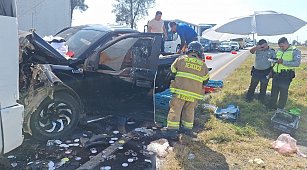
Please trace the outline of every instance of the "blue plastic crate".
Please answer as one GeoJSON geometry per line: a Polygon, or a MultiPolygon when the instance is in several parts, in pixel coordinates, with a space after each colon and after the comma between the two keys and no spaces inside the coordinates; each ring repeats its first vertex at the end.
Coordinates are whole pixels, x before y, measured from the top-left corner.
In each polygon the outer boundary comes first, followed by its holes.
{"type": "Polygon", "coordinates": [[[223,86],[223,81],[221,80],[209,80],[207,84],[206,85],[206,86],[211,87],[218,88],[222,88],[223,86]]]}
{"type": "Polygon", "coordinates": [[[227,108],[224,109],[218,108],[214,111],[216,112],[214,113],[217,118],[220,119],[232,122],[236,122],[239,115],[240,111],[238,106],[230,105],[228,105],[227,108]]]}
{"type": "Polygon", "coordinates": [[[154,97],[155,97],[155,105],[156,109],[161,110],[168,110],[169,108],[169,103],[172,97],[172,94],[169,89],[168,89],[164,91],[159,93],[156,93],[154,97]]]}

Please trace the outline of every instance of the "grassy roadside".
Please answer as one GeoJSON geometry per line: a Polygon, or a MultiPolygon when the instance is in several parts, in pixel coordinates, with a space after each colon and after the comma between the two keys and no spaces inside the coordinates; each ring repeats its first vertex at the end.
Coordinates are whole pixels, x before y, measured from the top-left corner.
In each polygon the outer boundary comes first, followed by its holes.
{"type": "MultiPolygon", "coordinates": [[[[270,119],[272,115],[261,103],[255,100],[250,103],[244,101],[245,90],[248,88],[250,81],[250,68],[253,62],[253,57],[250,57],[224,81],[225,85],[221,92],[212,94],[209,103],[222,107],[231,104],[239,105],[241,113],[237,124],[233,124],[222,122],[213,117],[208,110],[204,110],[200,106],[197,110],[197,117],[195,121],[201,131],[198,135],[200,141],[196,142],[190,141],[189,138],[183,138],[180,143],[174,147],[174,151],[167,156],[164,166],[160,169],[254,169],[307,169],[307,163],[306,158],[301,158],[295,155],[283,156],[271,149],[270,144],[281,134],[270,126],[270,119]],[[261,164],[253,163],[249,161],[258,158],[265,162],[261,164]],[[188,160],[189,153],[193,153],[196,157],[192,160],[188,160]]],[[[296,77],[292,82],[289,93],[289,99],[286,107],[289,108],[297,107],[301,109],[303,114],[301,117],[300,126],[294,137],[301,144],[307,146],[307,88],[306,90],[307,79],[306,70],[307,66],[307,62],[303,62],[301,67],[306,69],[298,69],[296,73],[296,77]]],[[[307,50],[301,53],[306,54],[307,50]]]]}

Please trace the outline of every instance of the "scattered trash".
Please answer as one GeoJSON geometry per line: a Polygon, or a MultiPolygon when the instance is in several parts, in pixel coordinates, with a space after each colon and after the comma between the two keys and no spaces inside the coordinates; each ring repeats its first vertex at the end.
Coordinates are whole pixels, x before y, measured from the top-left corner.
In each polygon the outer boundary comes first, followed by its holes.
{"type": "Polygon", "coordinates": [[[209,87],[218,88],[222,88],[224,83],[223,82],[222,80],[209,80],[207,84],[205,86],[209,87]]]}
{"type": "Polygon", "coordinates": [[[76,157],[75,160],[77,161],[79,161],[83,158],[79,157],[76,157]]]}
{"type": "Polygon", "coordinates": [[[169,146],[169,144],[167,140],[162,138],[163,139],[155,140],[157,141],[153,141],[147,146],[147,150],[152,152],[156,153],[158,157],[162,157],[163,158],[167,156],[168,152],[167,150],[169,146]]]}
{"type": "Polygon", "coordinates": [[[255,163],[259,165],[262,164],[264,164],[264,161],[262,159],[256,158],[255,159],[251,159],[247,162],[251,163],[255,163]]]}
{"type": "Polygon", "coordinates": [[[143,161],[150,163],[152,163],[152,161],[148,159],[146,159],[143,161]]]}
{"type": "Polygon", "coordinates": [[[111,170],[111,166],[103,166],[105,167],[101,167],[100,170],[111,170]]]}
{"type": "Polygon", "coordinates": [[[71,154],[72,152],[72,150],[70,149],[68,150],[67,151],[66,149],[65,154],[71,154]]]}
{"type": "Polygon", "coordinates": [[[297,146],[296,142],[297,141],[288,134],[281,134],[277,139],[277,140],[272,143],[272,147],[281,154],[285,155],[290,154],[297,153],[299,156],[306,157],[306,155],[300,152],[297,146]]]}
{"type": "Polygon", "coordinates": [[[127,122],[128,125],[131,125],[137,123],[135,122],[127,122]]]}
{"type": "Polygon", "coordinates": [[[56,169],[64,165],[65,163],[69,161],[69,158],[62,158],[60,162],[58,162],[55,166],[56,169]]]}
{"type": "Polygon", "coordinates": [[[15,162],[11,163],[12,168],[13,167],[16,167],[18,164],[15,162]]]}
{"type": "Polygon", "coordinates": [[[91,148],[90,150],[92,154],[93,154],[97,153],[97,149],[95,148],[91,148]]]}
{"type": "Polygon", "coordinates": [[[296,116],[300,116],[301,114],[301,109],[297,108],[293,108],[289,110],[289,113],[292,115],[296,116]]]}
{"type": "Polygon", "coordinates": [[[236,121],[238,117],[240,112],[239,107],[240,106],[231,105],[229,105],[224,109],[217,108],[214,113],[216,117],[220,119],[225,120],[232,122],[235,122],[236,121]]]}
{"type": "Polygon", "coordinates": [[[210,104],[203,104],[203,108],[206,109],[208,109],[214,112],[216,112],[216,111],[218,107],[215,106],[210,104]]]}
{"type": "Polygon", "coordinates": [[[10,159],[17,158],[13,155],[10,155],[6,158],[10,159]]]}
{"type": "Polygon", "coordinates": [[[128,163],[122,163],[122,167],[128,167],[128,163]]]}
{"type": "Polygon", "coordinates": [[[191,153],[188,155],[188,160],[192,160],[195,159],[195,154],[191,153]]]}
{"type": "Polygon", "coordinates": [[[119,134],[119,131],[113,131],[113,134],[119,134]]]}
{"type": "Polygon", "coordinates": [[[272,123],[274,128],[279,130],[283,132],[291,134],[294,133],[297,128],[298,128],[299,124],[300,117],[298,113],[298,110],[292,110],[292,113],[288,112],[279,109],[275,111],[272,118],[271,117],[271,121],[272,123]]]}
{"type": "Polygon", "coordinates": [[[72,143],[72,141],[70,140],[66,140],[65,143],[68,144],[72,143]]]}
{"type": "Polygon", "coordinates": [[[139,132],[144,133],[144,136],[152,136],[155,132],[151,129],[147,129],[146,127],[143,127],[139,128],[135,128],[134,130],[135,132],[139,132]]]}
{"type": "Polygon", "coordinates": [[[49,161],[48,166],[48,170],[55,170],[55,165],[53,161],[49,161]]]}

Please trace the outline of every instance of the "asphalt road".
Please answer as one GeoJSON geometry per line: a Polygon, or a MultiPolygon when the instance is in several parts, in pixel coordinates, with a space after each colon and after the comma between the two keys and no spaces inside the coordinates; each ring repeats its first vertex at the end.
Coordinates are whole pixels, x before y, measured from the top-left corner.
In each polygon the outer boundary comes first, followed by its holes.
{"type": "Polygon", "coordinates": [[[245,49],[237,52],[237,54],[233,54],[230,52],[207,53],[205,53],[205,56],[212,56],[212,60],[206,60],[206,63],[209,68],[212,68],[212,71],[210,73],[210,79],[215,80],[222,80],[224,79],[233,72],[236,68],[240,66],[241,64],[250,54],[249,50],[245,49]]]}

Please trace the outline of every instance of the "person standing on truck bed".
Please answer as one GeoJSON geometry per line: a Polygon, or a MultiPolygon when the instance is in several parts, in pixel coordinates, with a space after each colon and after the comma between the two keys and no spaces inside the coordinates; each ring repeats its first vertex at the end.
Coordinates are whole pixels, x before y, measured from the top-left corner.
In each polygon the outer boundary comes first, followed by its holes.
{"type": "Polygon", "coordinates": [[[174,33],[176,33],[180,36],[181,42],[179,54],[181,52],[185,52],[185,50],[187,46],[187,44],[191,43],[193,41],[197,41],[197,34],[194,29],[193,29],[189,26],[186,24],[182,23],[170,22],[171,31],[174,33]]]}
{"type": "Polygon", "coordinates": [[[188,50],[186,55],[183,55],[177,58],[171,66],[171,70],[175,75],[175,80],[172,80],[171,84],[170,89],[173,94],[170,104],[170,109],[168,114],[167,123],[167,136],[173,139],[177,139],[177,132],[180,127],[180,123],[182,129],[185,134],[193,138],[198,138],[192,131],[193,126],[194,122],[194,110],[197,104],[197,101],[203,99],[203,85],[207,83],[209,78],[208,69],[205,63],[202,61],[203,57],[203,48],[201,44],[196,41],[192,41],[188,46],[188,50]]]}
{"type": "Polygon", "coordinates": [[[162,12],[161,11],[157,11],[155,17],[155,18],[148,22],[148,28],[147,32],[152,33],[161,33],[165,36],[162,39],[161,48],[161,52],[164,52],[165,48],[164,46],[165,38],[167,37],[167,33],[164,25],[164,21],[161,19],[162,15],[162,12]]]}

